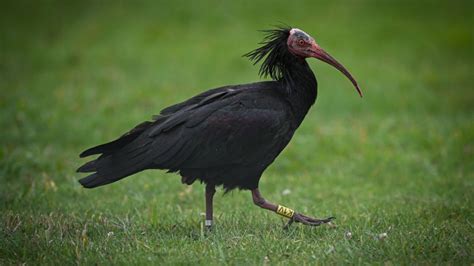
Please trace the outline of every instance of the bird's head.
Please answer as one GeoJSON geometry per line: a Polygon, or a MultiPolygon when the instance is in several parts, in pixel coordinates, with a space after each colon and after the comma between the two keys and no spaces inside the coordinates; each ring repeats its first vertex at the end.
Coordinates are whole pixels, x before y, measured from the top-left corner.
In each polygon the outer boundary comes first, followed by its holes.
{"type": "Polygon", "coordinates": [[[295,59],[316,58],[333,66],[346,76],[352,83],[359,94],[362,98],[362,93],[356,81],[347,69],[335,59],[321,48],[316,42],[313,37],[301,30],[296,28],[279,28],[271,30],[265,30],[266,35],[263,42],[263,46],[245,55],[256,63],[265,58],[259,73],[264,76],[269,76],[274,79],[281,79],[285,71],[285,63],[295,59]]]}

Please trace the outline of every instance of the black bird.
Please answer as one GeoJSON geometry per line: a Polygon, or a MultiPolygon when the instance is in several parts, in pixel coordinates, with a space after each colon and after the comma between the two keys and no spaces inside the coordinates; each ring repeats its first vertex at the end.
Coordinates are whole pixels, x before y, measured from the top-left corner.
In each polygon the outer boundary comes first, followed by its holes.
{"type": "Polygon", "coordinates": [[[206,184],[205,192],[206,210],[206,226],[212,226],[213,209],[212,204],[216,186],[223,186],[226,192],[236,188],[251,190],[253,201],[257,206],[273,211],[290,219],[289,224],[296,222],[314,226],[329,222],[332,218],[318,219],[307,216],[280,205],[275,205],[265,200],[260,194],[258,186],[261,175],[287,145],[317,97],[317,80],[305,59],[311,57],[321,60],[333,66],[343,73],[353,84],[362,98],[362,94],[355,80],[345,68],[319,46],[311,36],[299,29],[281,27],[264,31],[266,35],[261,47],[244,55],[255,63],[262,62],[259,74],[264,77],[268,76],[273,80],[248,84],[224,86],[206,91],[187,100],[164,109],[150,121],[143,122],[114,141],[91,148],[81,153],[81,157],[100,154],[98,158],[88,162],[79,168],[77,172],[93,172],[88,176],[78,181],[86,188],[92,188],[108,184],[147,169],[163,169],[180,174],[182,183],[189,185],[198,180],[206,184]]]}

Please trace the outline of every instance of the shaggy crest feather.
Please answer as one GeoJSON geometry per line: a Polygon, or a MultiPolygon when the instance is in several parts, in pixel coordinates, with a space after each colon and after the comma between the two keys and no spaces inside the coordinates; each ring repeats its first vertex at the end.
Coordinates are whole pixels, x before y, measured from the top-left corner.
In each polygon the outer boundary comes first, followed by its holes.
{"type": "Polygon", "coordinates": [[[287,62],[292,56],[288,50],[286,42],[290,33],[291,27],[285,27],[278,27],[275,29],[261,31],[265,33],[264,40],[260,43],[262,46],[248,53],[244,54],[244,56],[249,58],[253,63],[254,65],[258,63],[263,59],[264,59],[259,71],[259,75],[263,77],[270,77],[275,80],[282,80],[288,70],[285,62],[287,62]]]}

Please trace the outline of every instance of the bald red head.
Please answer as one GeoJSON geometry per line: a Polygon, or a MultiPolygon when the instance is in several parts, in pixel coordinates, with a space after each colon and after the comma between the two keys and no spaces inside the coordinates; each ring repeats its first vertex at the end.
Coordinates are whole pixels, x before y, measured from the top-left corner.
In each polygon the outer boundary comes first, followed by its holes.
{"type": "Polygon", "coordinates": [[[289,33],[287,41],[288,49],[293,55],[303,58],[313,57],[325,62],[331,65],[337,69],[342,73],[350,80],[361,97],[362,97],[362,93],[356,81],[347,69],[335,59],[321,48],[312,37],[303,31],[296,28],[292,28],[289,33]]]}

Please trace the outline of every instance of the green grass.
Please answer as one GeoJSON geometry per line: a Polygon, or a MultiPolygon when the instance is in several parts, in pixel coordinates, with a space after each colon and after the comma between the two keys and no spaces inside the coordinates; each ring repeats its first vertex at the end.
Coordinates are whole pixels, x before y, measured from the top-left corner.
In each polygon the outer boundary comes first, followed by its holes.
{"type": "Polygon", "coordinates": [[[474,40],[473,1],[358,1],[257,2],[253,1],[220,2],[178,1],[173,5],[151,1],[124,3],[53,1],[2,4],[0,18],[0,264],[192,264],[441,264],[473,264],[474,188],[474,40]],[[334,69],[320,62],[310,61],[319,81],[319,98],[288,147],[262,177],[260,188],[267,199],[319,217],[336,216],[335,226],[307,227],[296,225],[286,231],[282,230],[284,219],[253,206],[249,191],[235,191],[224,196],[220,190],[215,198],[216,228],[210,233],[203,230],[203,185],[183,186],[178,176],[157,171],[146,171],[111,185],[87,191],[76,182],[81,177],[73,171],[85,161],[78,158],[79,152],[90,146],[110,140],[169,105],[213,87],[259,80],[256,68],[240,55],[256,47],[262,36],[255,30],[266,28],[280,21],[297,26],[314,36],[319,44],[348,67],[361,84],[365,97],[360,99],[347,80],[334,69]]]}

